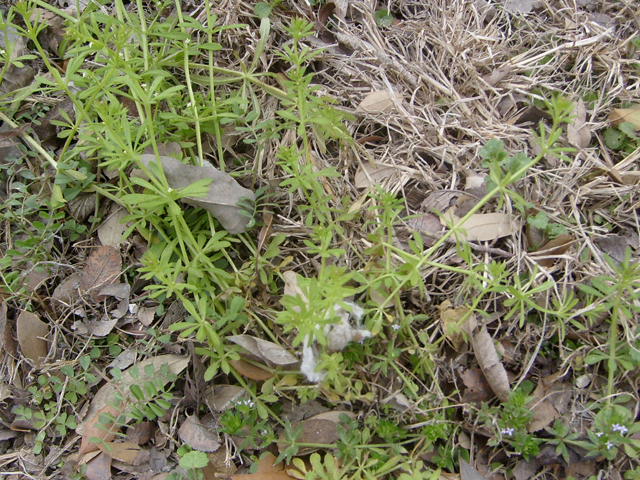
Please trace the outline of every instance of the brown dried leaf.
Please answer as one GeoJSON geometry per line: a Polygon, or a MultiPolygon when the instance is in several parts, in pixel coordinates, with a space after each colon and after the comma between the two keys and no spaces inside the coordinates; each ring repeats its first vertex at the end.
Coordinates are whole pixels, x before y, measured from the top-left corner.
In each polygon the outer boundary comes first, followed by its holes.
{"type": "Polygon", "coordinates": [[[200,422],[198,418],[194,416],[190,416],[185,419],[178,432],[180,439],[195,450],[203,452],[214,452],[219,449],[221,445],[218,440],[218,436],[210,431],[207,427],[200,422]]]}
{"type": "Polygon", "coordinates": [[[531,400],[528,405],[528,406],[533,408],[533,415],[527,427],[528,432],[532,433],[541,430],[552,423],[554,419],[558,418],[559,414],[551,402],[544,399],[546,392],[543,380],[540,380],[535,391],[533,392],[531,400]]]}
{"type": "Polygon", "coordinates": [[[48,325],[40,320],[37,315],[30,312],[23,311],[17,319],[17,338],[23,355],[34,363],[36,367],[40,366],[48,354],[48,344],[47,337],[49,333],[49,329],[48,325]]]}
{"type": "Polygon", "coordinates": [[[385,113],[393,111],[395,108],[396,102],[399,103],[402,101],[402,95],[395,92],[389,93],[391,92],[385,90],[383,91],[375,91],[367,95],[358,106],[355,111],[360,112],[376,114],[377,113],[385,113]]]}
{"type": "Polygon", "coordinates": [[[72,306],[80,297],[79,292],[80,284],[82,276],[81,272],[75,272],[64,279],[55,289],[51,298],[67,306],[72,306]]]}
{"type": "Polygon", "coordinates": [[[246,474],[232,475],[230,480],[290,480],[296,478],[289,475],[285,470],[283,463],[275,464],[276,458],[272,453],[268,453],[259,460],[257,472],[253,474],[246,474]]]}
{"type": "Polygon", "coordinates": [[[575,116],[571,122],[567,126],[567,136],[569,143],[570,143],[580,149],[585,148],[589,145],[591,138],[591,130],[585,125],[586,121],[586,107],[584,102],[581,98],[576,104],[573,112],[575,116]]]}
{"type": "MultiPolygon", "coordinates": [[[[247,230],[249,224],[252,219],[244,208],[238,205],[243,200],[255,203],[255,193],[243,187],[229,175],[218,170],[208,163],[202,166],[187,165],[172,157],[160,156],[159,159],[169,186],[174,189],[181,189],[189,186],[198,180],[211,179],[207,194],[201,197],[186,197],[181,199],[184,203],[205,209],[215,217],[228,232],[233,234],[242,233],[247,230]]],[[[156,156],[146,154],[141,156],[141,161],[147,168],[151,162],[156,162],[156,156]]]]}
{"type": "Polygon", "coordinates": [[[484,376],[479,368],[470,368],[463,371],[459,370],[459,374],[466,388],[462,396],[462,403],[468,403],[483,402],[491,400],[493,394],[489,385],[484,376]]]}
{"type": "Polygon", "coordinates": [[[110,456],[112,459],[131,465],[133,465],[140,452],[140,447],[138,444],[131,442],[106,442],[98,444],[99,449],[105,454],[110,456]]]}
{"type": "Polygon", "coordinates": [[[358,169],[355,175],[354,182],[356,188],[366,188],[378,184],[393,174],[397,170],[396,167],[383,164],[364,162],[358,169]]]}
{"type": "Polygon", "coordinates": [[[83,295],[89,295],[93,302],[98,302],[104,300],[105,296],[100,295],[100,289],[107,285],[117,282],[120,276],[122,263],[120,254],[118,250],[110,246],[101,246],[94,250],[89,257],[83,270],[80,282],[80,289],[83,295]]]}
{"type": "Polygon", "coordinates": [[[492,338],[485,327],[483,327],[472,335],[471,341],[477,361],[480,366],[487,381],[498,398],[502,401],[507,401],[510,391],[510,385],[506,370],[500,361],[492,338]]]}
{"type": "Polygon", "coordinates": [[[574,240],[570,234],[561,234],[548,242],[531,255],[537,260],[538,264],[546,268],[551,268],[557,259],[555,258],[548,258],[564,254],[571,246],[574,240]]]}
{"type": "Polygon", "coordinates": [[[272,342],[248,335],[236,335],[227,337],[228,340],[241,346],[251,353],[266,361],[276,365],[284,366],[298,363],[298,359],[282,347],[272,342]]]}
{"type": "Polygon", "coordinates": [[[628,122],[633,124],[636,131],[640,131],[640,103],[629,108],[623,109],[613,109],[609,116],[609,120],[613,126],[618,126],[622,123],[628,122]]]}
{"type": "MultiPolygon", "coordinates": [[[[311,418],[303,421],[293,426],[295,431],[301,423],[302,427],[301,434],[297,438],[297,442],[302,443],[329,444],[335,444],[339,438],[337,423],[333,421],[324,419],[315,419],[311,418]]],[[[317,448],[300,448],[296,455],[301,456],[309,454],[317,450],[317,448]]],[[[278,444],[278,449],[281,452],[289,446],[288,443],[284,443],[285,437],[283,433],[279,439],[284,442],[278,444]]]]}
{"type": "Polygon", "coordinates": [[[128,215],[128,212],[122,208],[118,208],[115,212],[111,213],[103,222],[97,230],[98,236],[102,245],[112,246],[110,247],[118,248],[123,241],[122,235],[128,227],[127,224],[120,222],[124,217],[128,215]]]}
{"type": "Polygon", "coordinates": [[[213,410],[221,412],[234,405],[246,392],[243,388],[235,385],[218,385],[214,386],[212,385],[207,391],[205,398],[208,405],[213,410]]]}
{"type": "Polygon", "coordinates": [[[88,480],[111,480],[112,476],[111,473],[111,468],[112,458],[108,455],[103,454],[105,453],[100,453],[100,454],[91,459],[86,465],[86,471],[84,474],[88,480]]]}
{"type": "Polygon", "coordinates": [[[517,230],[515,221],[512,215],[495,212],[497,213],[479,214],[475,214],[462,224],[461,229],[465,232],[460,232],[459,236],[468,241],[492,241],[507,236],[512,235],[517,230]]]}
{"type": "Polygon", "coordinates": [[[444,300],[439,306],[440,314],[440,318],[445,336],[449,339],[455,351],[460,352],[464,341],[461,322],[463,317],[468,313],[469,309],[464,306],[460,306],[453,309],[450,300],[444,300]]]}
{"type": "Polygon", "coordinates": [[[229,362],[237,372],[244,376],[253,380],[259,381],[263,381],[273,377],[273,373],[270,372],[260,367],[250,363],[244,360],[240,359],[241,360],[230,360],[229,362]]]}
{"type": "Polygon", "coordinates": [[[507,64],[501,67],[493,69],[491,73],[482,77],[483,80],[489,85],[493,87],[495,86],[509,74],[511,70],[511,66],[507,64]]]}

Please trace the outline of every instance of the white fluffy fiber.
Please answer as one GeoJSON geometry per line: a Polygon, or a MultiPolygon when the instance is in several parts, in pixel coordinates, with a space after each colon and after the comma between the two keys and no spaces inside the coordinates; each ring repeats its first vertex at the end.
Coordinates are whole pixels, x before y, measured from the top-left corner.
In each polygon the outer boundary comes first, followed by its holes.
{"type": "MultiPolygon", "coordinates": [[[[359,306],[351,302],[344,302],[352,307],[352,311],[348,312],[338,305],[334,306],[336,314],[340,317],[340,322],[324,326],[324,332],[327,342],[327,349],[331,351],[341,351],[352,341],[359,341],[373,335],[367,330],[353,327],[350,322],[350,317],[353,317],[357,325],[360,326],[360,321],[365,311],[359,306]]],[[[302,360],[300,370],[306,377],[309,382],[317,383],[323,380],[326,376],[326,371],[317,371],[317,367],[319,362],[319,354],[315,345],[316,342],[307,335],[304,341],[302,355],[302,360]]]]}

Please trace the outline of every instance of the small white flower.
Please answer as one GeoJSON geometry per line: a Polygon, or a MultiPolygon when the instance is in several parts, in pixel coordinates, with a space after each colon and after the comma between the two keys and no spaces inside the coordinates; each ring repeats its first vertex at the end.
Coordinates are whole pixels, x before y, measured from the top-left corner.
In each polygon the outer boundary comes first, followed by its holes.
{"type": "Polygon", "coordinates": [[[608,450],[612,448],[614,445],[611,441],[607,441],[605,445],[606,446],[608,450]]]}
{"type": "Polygon", "coordinates": [[[391,328],[395,331],[399,330],[401,328],[400,325],[396,324],[392,325],[391,328]]]}
{"type": "Polygon", "coordinates": [[[626,426],[615,423],[612,427],[612,429],[614,432],[618,431],[621,435],[625,435],[628,431],[628,429],[626,426]]]}
{"type": "Polygon", "coordinates": [[[601,437],[603,434],[603,432],[597,432],[595,434],[597,437],[601,437]]]}
{"type": "Polygon", "coordinates": [[[167,193],[171,193],[173,190],[170,186],[167,191],[169,192],[167,193]]]}
{"type": "Polygon", "coordinates": [[[504,435],[508,436],[512,436],[514,432],[514,429],[512,428],[505,428],[501,430],[501,434],[504,435]]]}

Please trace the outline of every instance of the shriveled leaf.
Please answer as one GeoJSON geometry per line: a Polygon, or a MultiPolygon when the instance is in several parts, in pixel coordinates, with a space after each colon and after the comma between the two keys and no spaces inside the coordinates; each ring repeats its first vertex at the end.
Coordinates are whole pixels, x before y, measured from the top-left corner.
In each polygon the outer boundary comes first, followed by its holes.
{"type": "Polygon", "coordinates": [[[23,356],[32,361],[36,366],[40,366],[48,354],[48,344],[47,337],[49,333],[49,329],[48,325],[40,320],[37,315],[30,312],[23,311],[17,318],[17,337],[23,356]]]}
{"type": "Polygon", "coordinates": [[[109,246],[101,246],[94,250],[89,257],[85,266],[82,272],[82,276],[80,280],[80,289],[83,295],[88,295],[93,302],[98,302],[106,298],[98,292],[105,286],[117,282],[121,273],[122,261],[119,251],[113,247],[109,246]]]}
{"type": "Polygon", "coordinates": [[[375,91],[367,95],[358,106],[355,111],[357,112],[372,113],[372,114],[379,113],[384,113],[393,111],[395,108],[395,102],[399,103],[402,101],[402,97],[399,93],[383,90],[385,91],[375,91]]]}
{"type": "Polygon", "coordinates": [[[221,412],[233,406],[240,398],[246,394],[246,391],[242,388],[235,385],[218,385],[214,386],[211,386],[207,391],[205,399],[211,409],[221,412]]]}
{"type": "Polygon", "coordinates": [[[383,164],[365,162],[360,166],[355,175],[354,183],[356,187],[361,189],[378,184],[390,176],[397,171],[396,167],[383,164]]]}
{"type": "Polygon", "coordinates": [[[131,465],[133,465],[140,452],[140,447],[138,444],[131,442],[105,442],[98,445],[101,451],[115,460],[131,465]]]}
{"type": "Polygon", "coordinates": [[[227,337],[228,340],[241,346],[251,353],[266,361],[276,365],[291,365],[297,363],[298,359],[281,346],[269,341],[247,335],[236,335],[227,337]]]}
{"type": "MultiPolygon", "coordinates": [[[[205,209],[213,215],[229,233],[236,234],[246,231],[252,219],[246,209],[240,206],[241,201],[255,202],[255,193],[243,187],[229,175],[216,169],[211,164],[206,164],[202,167],[187,165],[172,157],[160,156],[159,160],[168,183],[171,188],[176,189],[186,188],[198,180],[211,179],[207,193],[201,197],[185,197],[181,200],[188,204],[205,209]]],[[[156,161],[156,156],[146,154],[141,156],[141,162],[148,167],[150,163],[156,161]]]]}
{"type": "Polygon", "coordinates": [[[178,434],[181,440],[186,443],[195,450],[202,452],[213,452],[219,449],[221,445],[218,440],[218,436],[216,435],[200,422],[198,418],[194,416],[189,416],[185,420],[178,430],[178,434]]]}
{"type": "Polygon", "coordinates": [[[609,116],[609,120],[613,126],[619,127],[618,126],[623,123],[629,123],[633,124],[635,131],[640,131],[640,103],[629,108],[621,109],[613,109],[609,116]]]}
{"type": "Polygon", "coordinates": [[[485,327],[483,327],[472,334],[471,341],[474,350],[475,356],[485,377],[491,388],[498,398],[503,402],[508,400],[510,389],[509,381],[506,370],[500,361],[492,338],[485,327]]]}
{"type": "Polygon", "coordinates": [[[126,400],[134,400],[129,388],[133,384],[143,385],[150,380],[159,381],[165,386],[170,380],[169,375],[177,375],[188,365],[190,358],[172,354],[168,354],[150,358],[137,364],[138,374],[136,379],[131,374],[131,368],[121,373],[123,376],[122,381],[116,382],[112,380],[104,385],[95,395],[81,425],[76,429],[77,433],[82,435],[86,424],[94,420],[97,414],[107,403],[114,400],[116,392],[121,392],[126,400]],[[168,375],[163,375],[160,368],[164,365],[168,365],[168,375]],[[146,368],[153,365],[153,374],[149,375],[146,368]]]}
{"type": "Polygon", "coordinates": [[[479,214],[474,214],[466,221],[461,225],[461,229],[467,233],[460,232],[460,236],[468,241],[490,241],[511,235],[516,232],[516,223],[512,215],[495,212],[497,213],[479,214]]]}
{"type": "Polygon", "coordinates": [[[229,362],[237,372],[244,376],[253,380],[262,381],[272,378],[274,374],[260,367],[250,363],[244,360],[240,359],[241,360],[232,360],[229,362]]]}
{"type": "Polygon", "coordinates": [[[577,148],[585,148],[589,145],[591,138],[591,130],[585,125],[586,121],[586,107],[584,102],[581,98],[575,105],[573,114],[575,115],[572,121],[567,126],[567,137],[569,142],[577,148]]]}
{"type": "Polygon", "coordinates": [[[100,242],[104,245],[118,248],[123,241],[122,235],[128,227],[126,223],[122,223],[122,219],[128,214],[126,210],[122,208],[118,209],[107,217],[100,226],[97,231],[100,242]]]}

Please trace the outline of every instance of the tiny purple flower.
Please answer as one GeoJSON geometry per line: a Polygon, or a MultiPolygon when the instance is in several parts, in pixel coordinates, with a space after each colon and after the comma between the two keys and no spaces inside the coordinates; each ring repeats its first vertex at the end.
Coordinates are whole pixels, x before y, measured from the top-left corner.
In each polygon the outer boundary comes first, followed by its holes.
{"type": "Polygon", "coordinates": [[[503,435],[512,436],[514,432],[514,429],[512,428],[505,428],[501,430],[501,434],[503,435]]]}
{"type": "Polygon", "coordinates": [[[606,446],[608,450],[612,448],[614,445],[611,441],[607,441],[605,445],[606,446]]]}
{"type": "Polygon", "coordinates": [[[395,331],[399,330],[401,328],[400,325],[395,324],[390,327],[395,331]]]}
{"type": "Polygon", "coordinates": [[[615,423],[612,427],[612,429],[615,433],[616,431],[618,432],[622,435],[624,435],[628,432],[628,428],[626,426],[615,423]]]}

